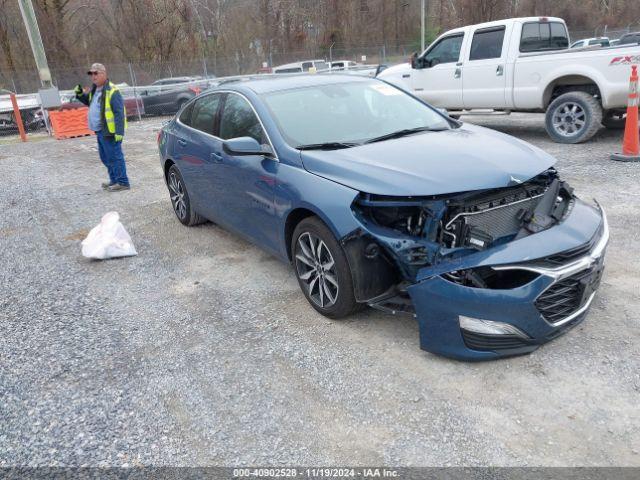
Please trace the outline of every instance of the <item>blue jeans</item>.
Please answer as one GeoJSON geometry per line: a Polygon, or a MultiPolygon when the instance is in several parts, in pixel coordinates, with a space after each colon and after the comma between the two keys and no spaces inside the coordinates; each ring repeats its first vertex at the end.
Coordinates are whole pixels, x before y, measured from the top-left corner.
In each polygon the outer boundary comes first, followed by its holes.
{"type": "Polygon", "coordinates": [[[105,136],[101,130],[96,133],[98,143],[100,159],[108,171],[109,179],[111,184],[119,184],[129,186],[129,180],[127,176],[124,156],[122,151],[121,142],[116,142],[114,138],[105,136]]]}

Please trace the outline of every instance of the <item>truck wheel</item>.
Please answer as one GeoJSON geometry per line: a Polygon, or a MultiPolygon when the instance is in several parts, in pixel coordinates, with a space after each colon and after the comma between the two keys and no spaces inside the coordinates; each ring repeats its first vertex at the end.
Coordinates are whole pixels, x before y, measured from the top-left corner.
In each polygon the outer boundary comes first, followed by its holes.
{"type": "Polygon", "coordinates": [[[601,105],[596,98],[585,92],[576,91],[563,94],[556,98],[549,106],[546,111],[545,122],[546,131],[553,140],[559,143],[575,144],[587,141],[595,134],[600,127],[603,113],[601,105]]]}
{"type": "Polygon", "coordinates": [[[608,111],[604,113],[604,117],[602,121],[602,125],[609,129],[619,130],[625,128],[626,118],[626,112],[614,111],[608,111]]]}

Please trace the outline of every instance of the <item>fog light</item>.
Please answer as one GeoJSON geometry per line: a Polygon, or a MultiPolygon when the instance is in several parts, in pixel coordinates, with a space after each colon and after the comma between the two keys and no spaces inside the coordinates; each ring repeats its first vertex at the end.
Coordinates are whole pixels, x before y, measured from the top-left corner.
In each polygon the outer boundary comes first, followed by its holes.
{"type": "Polygon", "coordinates": [[[468,331],[486,335],[514,335],[523,338],[530,338],[526,334],[514,326],[506,323],[480,319],[459,315],[459,320],[460,328],[468,331]]]}

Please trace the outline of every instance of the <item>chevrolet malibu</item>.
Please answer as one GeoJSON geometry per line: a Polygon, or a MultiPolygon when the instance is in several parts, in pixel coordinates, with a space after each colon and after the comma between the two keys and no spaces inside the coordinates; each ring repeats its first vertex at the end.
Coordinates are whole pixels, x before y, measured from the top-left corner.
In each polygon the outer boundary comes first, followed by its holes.
{"type": "Polygon", "coordinates": [[[227,82],[191,100],[160,132],[158,138],[162,166],[173,209],[179,221],[188,227],[209,220],[242,236],[291,265],[309,305],[327,317],[341,319],[367,306],[393,314],[413,316],[418,323],[421,349],[458,359],[481,360],[528,353],[584,320],[600,282],[609,232],[603,209],[580,200],[553,167],[555,159],[534,146],[495,131],[455,121],[412,95],[380,80],[340,75],[312,75],[227,82]]]}

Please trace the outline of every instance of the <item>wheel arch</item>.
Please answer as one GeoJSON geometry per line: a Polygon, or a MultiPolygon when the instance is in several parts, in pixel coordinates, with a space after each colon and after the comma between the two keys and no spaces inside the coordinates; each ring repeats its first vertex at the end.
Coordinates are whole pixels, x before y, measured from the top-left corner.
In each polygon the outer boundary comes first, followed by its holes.
{"type": "Polygon", "coordinates": [[[283,237],[285,245],[285,249],[288,261],[291,262],[292,258],[291,245],[293,234],[297,225],[306,218],[312,217],[314,216],[319,218],[330,230],[338,242],[340,241],[340,237],[335,227],[324,214],[317,209],[310,205],[303,205],[292,209],[287,215],[284,225],[283,237]]]}
{"type": "Polygon", "coordinates": [[[543,105],[546,110],[551,102],[556,98],[564,93],[575,91],[581,91],[589,93],[602,99],[602,91],[597,81],[589,75],[585,74],[566,74],[558,77],[551,81],[546,87],[543,93],[543,105]]]}
{"type": "Polygon", "coordinates": [[[164,161],[163,168],[163,173],[164,179],[166,184],[168,184],[168,173],[171,166],[175,165],[175,162],[171,159],[169,158],[164,161]]]}

